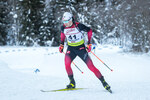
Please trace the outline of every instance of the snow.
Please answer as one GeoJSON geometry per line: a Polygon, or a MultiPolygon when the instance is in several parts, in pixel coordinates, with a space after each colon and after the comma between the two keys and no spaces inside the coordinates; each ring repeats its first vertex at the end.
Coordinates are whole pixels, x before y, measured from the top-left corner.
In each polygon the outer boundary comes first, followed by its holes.
{"type": "Polygon", "coordinates": [[[16,14],[15,13],[13,17],[16,18],[19,16],[16,14]]]}
{"type": "Polygon", "coordinates": [[[73,61],[84,73],[83,75],[73,64],[72,67],[77,87],[80,88],[87,88],[83,90],[74,91],[54,92],[44,93],[40,91],[41,89],[46,90],[60,89],[65,87],[69,82],[65,69],[64,62],[64,54],[58,53],[58,47],[0,47],[0,96],[1,100],[84,100],[82,99],[91,100],[99,100],[97,99],[104,100],[150,100],[150,94],[149,96],[150,86],[150,80],[149,76],[150,64],[150,56],[145,54],[141,55],[137,55],[128,53],[123,53],[121,48],[108,45],[106,46],[98,45],[96,47],[95,54],[108,65],[108,66],[114,70],[113,72],[106,68],[96,57],[91,54],[90,55],[93,61],[95,66],[99,69],[104,76],[106,80],[110,85],[114,94],[111,94],[105,90],[102,86],[100,82],[94,75],[78,57],[73,61]],[[40,72],[35,72],[37,68],[40,72]]]}

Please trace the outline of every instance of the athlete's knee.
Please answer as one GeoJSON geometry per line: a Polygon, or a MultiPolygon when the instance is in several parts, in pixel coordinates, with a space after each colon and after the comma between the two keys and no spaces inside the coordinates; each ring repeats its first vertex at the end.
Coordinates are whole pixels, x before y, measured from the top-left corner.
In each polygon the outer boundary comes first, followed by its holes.
{"type": "Polygon", "coordinates": [[[94,65],[91,59],[89,59],[86,63],[89,69],[93,72],[97,71],[98,70],[94,65]]]}
{"type": "Polygon", "coordinates": [[[71,64],[71,59],[69,55],[65,55],[65,65],[71,64]]]}
{"type": "Polygon", "coordinates": [[[94,66],[92,60],[89,58],[88,58],[85,63],[87,64],[85,65],[89,66],[87,67],[94,66]]]}
{"type": "Polygon", "coordinates": [[[70,56],[66,55],[65,58],[65,65],[66,69],[70,69],[71,65],[71,60],[70,56]]]}
{"type": "Polygon", "coordinates": [[[89,69],[93,72],[97,72],[98,70],[94,65],[92,66],[88,66],[89,69]]]}

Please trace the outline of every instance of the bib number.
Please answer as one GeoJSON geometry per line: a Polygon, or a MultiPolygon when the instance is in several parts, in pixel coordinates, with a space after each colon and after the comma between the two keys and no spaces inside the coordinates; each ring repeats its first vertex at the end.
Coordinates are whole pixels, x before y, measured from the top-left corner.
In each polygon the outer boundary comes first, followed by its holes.
{"type": "Polygon", "coordinates": [[[71,40],[76,40],[76,35],[71,36],[71,34],[68,38],[71,40]]]}

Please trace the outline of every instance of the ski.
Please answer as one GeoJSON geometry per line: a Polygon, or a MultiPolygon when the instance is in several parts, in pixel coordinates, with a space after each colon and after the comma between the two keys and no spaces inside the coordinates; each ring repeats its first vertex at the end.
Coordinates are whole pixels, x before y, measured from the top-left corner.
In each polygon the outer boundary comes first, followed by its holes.
{"type": "MultiPolygon", "coordinates": [[[[69,89],[65,88],[63,89],[51,90],[39,90],[42,92],[53,92],[64,91],[68,91],[81,90],[86,89],[84,88],[73,88],[69,89]]],[[[112,93],[112,90],[110,89],[106,90],[110,93],[112,93]]]]}
{"type": "Polygon", "coordinates": [[[65,88],[63,89],[51,90],[41,90],[41,92],[51,92],[64,91],[71,91],[78,90],[82,90],[86,88],[71,88],[69,89],[65,88]]]}

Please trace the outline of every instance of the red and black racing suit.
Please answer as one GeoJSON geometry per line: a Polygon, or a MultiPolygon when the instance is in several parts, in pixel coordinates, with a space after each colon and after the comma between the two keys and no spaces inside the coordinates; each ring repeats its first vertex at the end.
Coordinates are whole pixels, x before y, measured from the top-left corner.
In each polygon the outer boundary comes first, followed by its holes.
{"type": "MultiPolygon", "coordinates": [[[[94,66],[92,61],[90,57],[89,56],[88,52],[86,50],[85,45],[84,43],[80,43],[82,44],[75,46],[76,45],[72,45],[74,46],[68,45],[67,51],[65,57],[65,66],[68,76],[73,76],[73,72],[71,66],[71,62],[77,57],[75,56],[79,56],[86,64],[91,71],[95,74],[98,79],[99,79],[103,76],[102,75],[98,69],[94,66]]],[[[61,44],[65,45],[64,44],[64,40],[65,42],[66,35],[68,35],[70,31],[70,34],[78,34],[73,32],[81,32],[82,31],[83,31],[87,32],[88,38],[88,43],[90,43],[92,35],[92,30],[88,27],[80,23],[75,22],[77,23],[74,24],[70,27],[65,27],[64,24],[61,28],[61,44]],[[71,32],[74,30],[72,29],[77,29],[78,27],[78,31],[76,30],[77,31],[71,32]],[[68,33],[64,33],[67,31],[64,30],[68,29],[69,31],[66,32],[68,33]]]]}

